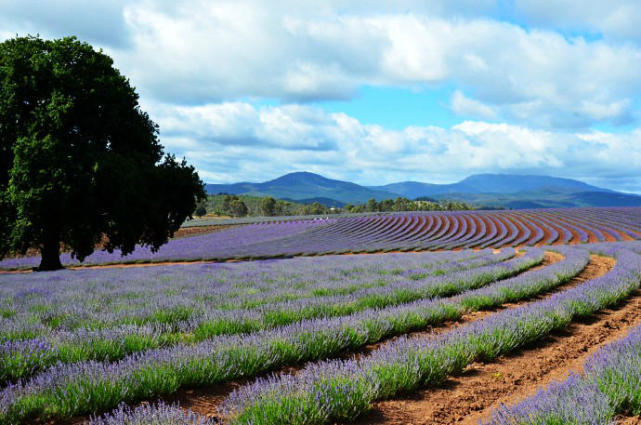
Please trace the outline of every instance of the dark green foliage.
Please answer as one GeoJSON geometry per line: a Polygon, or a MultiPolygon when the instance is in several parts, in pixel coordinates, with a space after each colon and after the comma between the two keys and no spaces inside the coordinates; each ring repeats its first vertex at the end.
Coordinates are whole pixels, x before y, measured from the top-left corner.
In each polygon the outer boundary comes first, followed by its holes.
{"type": "Polygon", "coordinates": [[[230,204],[232,200],[237,199],[243,202],[248,210],[247,215],[252,216],[274,216],[297,215],[303,214],[306,205],[299,203],[283,200],[275,199],[273,211],[271,214],[266,214],[264,207],[270,208],[262,204],[270,197],[265,198],[246,195],[237,195],[219,194],[217,195],[209,195],[206,204],[207,210],[218,215],[231,215],[230,204]]]}
{"type": "Polygon", "coordinates": [[[224,195],[222,206],[222,213],[230,215],[234,217],[243,217],[248,215],[248,209],[245,203],[235,195],[224,195]]]}
{"type": "Polygon", "coordinates": [[[327,214],[329,210],[329,209],[320,203],[318,202],[313,202],[312,204],[304,206],[301,211],[302,215],[316,215],[327,214]]]}
{"type": "Polygon", "coordinates": [[[223,212],[227,213],[231,211],[231,202],[240,199],[236,196],[232,195],[224,195],[222,205],[222,212],[223,212]]]}
{"type": "Polygon", "coordinates": [[[272,197],[265,197],[261,202],[261,211],[264,216],[274,216],[276,212],[276,200],[272,197]]]}
{"type": "Polygon", "coordinates": [[[243,201],[237,199],[232,201],[231,200],[229,212],[233,217],[243,217],[247,215],[248,211],[247,207],[243,201]]]}
{"type": "Polygon", "coordinates": [[[300,201],[278,200],[271,197],[261,197],[246,195],[217,194],[208,196],[207,205],[208,210],[220,215],[241,216],[247,215],[252,216],[276,216],[299,215],[325,215],[341,213],[386,212],[419,211],[467,210],[474,209],[469,205],[462,202],[450,201],[442,201],[410,200],[406,198],[399,197],[395,199],[389,199],[378,202],[374,199],[370,199],[366,204],[347,204],[342,207],[329,207],[318,201],[307,204],[300,201]],[[230,204],[235,200],[239,200],[244,203],[247,208],[247,213],[243,215],[237,215],[230,204]]]}
{"type": "Polygon", "coordinates": [[[365,204],[358,204],[356,205],[348,204],[343,207],[343,212],[361,213],[364,212],[391,212],[414,211],[438,211],[461,210],[471,210],[473,207],[463,202],[443,200],[439,201],[418,200],[412,200],[398,196],[396,199],[386,199],[378,202],[372,198],[365,204]]]}
{"type": "Polygon", "coordinates": [[[72,37],[51,41],[33,37],[20,37],[0,43],[0,202],[0,257],[11,251],[22,253],[33,246],[42,252],[41,270],[60,268],[58,255],[61,242],[69,248],[73,255],[81,260],[93,252],[96,245],[106,236],[105,248],[110,251],[117,248],[129,254],[139,242],[157,250],[194,211],[197,202],[205,196],[203,185],[193,167],[166,154],[158,141],[158,127],[139,106],[136,91],[114,66],[111,58],[72,37]]]}

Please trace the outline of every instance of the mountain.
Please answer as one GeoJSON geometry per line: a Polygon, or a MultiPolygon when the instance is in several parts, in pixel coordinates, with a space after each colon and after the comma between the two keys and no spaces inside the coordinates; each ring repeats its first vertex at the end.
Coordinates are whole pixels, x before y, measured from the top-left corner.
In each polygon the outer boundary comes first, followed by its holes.
{"type": "Polygon", "coordinates": [[[641,205],[641,196],[627,194],[616,192],[609,193],[597,192],[579,192],[571,195],[571,200],[583,205],[596,206],[637,206],[641,205]]]}
{"type": "Polygon", "coordinates": [[[370,189],[389,191],[410,198],[448,194],[477,194],[486,193],[503,194],[543,190],[569,193],[578,192],[613,192],[607,189],[599,188],[576,180],[545,176],[498,174],[476,174],[468,177],[456,183],[450,184],[433,184],[410,181],[379,186],[371,186],[370,189]]]}
{"type": "Polygon", "coordinates": [[[521,209],[526,208],[593,206],[641,206],[641,196],[622,193],[593,186],[576,180],[546,176],[495,174],[480,174],[470,176],[456,183],[448,184],[434,184],[410,181],[378,186],[365,187],[354,183],[330,179],[308,172],[298,172],[285,175],[273,180],[261,183],[208,184],[206,189],[209,194],[224,193],[266,196],[306,203],[317,201],[330,206],[340,206],[347,203],[363,203],[372,198],[379,200],[403,196],[411,199],[422,198],[457,200],[483,207],[521,209]]]}
{"type": "Polygon", "coordinates": [[[462,201],[474,205],[486,207],[499,207],[513,209],[538,208],[555,208],[601,206],[617,207],[630,206],[641,206],[641,196],[610,191],[600,190],[573,192],[569,189],[549,188],[546,189],[508,193],[451,193],[434,195],[434,198],[462,201]]]}
{"type": "Polygon", "coordinates": [[[319,175],[307,172],[296,172],[285,175],[273,180],[261,183],[238,183],[226,185],[214,184],[207,184],[206,189],[209,194],[219,193],[242,194],[257,196],[270,196],[281,199],[285,198],[293,200],[307,200],[317,198],[326,198],[343,203],[362,203],[371,198],[379,200],[397,197],[399,195],[383,190],[371,189],[354,183],[337,180],[329,179],[319,175]]]}

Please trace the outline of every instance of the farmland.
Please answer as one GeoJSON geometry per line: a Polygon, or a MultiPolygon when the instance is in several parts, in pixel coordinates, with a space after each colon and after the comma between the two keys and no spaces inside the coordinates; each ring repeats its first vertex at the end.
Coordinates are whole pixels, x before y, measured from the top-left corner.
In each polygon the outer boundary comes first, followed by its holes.
{"type": "MultiPolygon", "coordinates": [[[[641,208],[577,208],[573,209],[543,209],[537,210],[441,212],[332,217],[261,222],[232,228],[226,231],[173,240],[155,253],[145,247],[138,247],[134,253],[123,257],[117,250],[112,253],[99,251],[86,258],[83,264],[88,265],[174,261],[261,259],[293,256],[396,251],[412,251],[554,245],[635,240],[641,236],[641,208]]],[[[15,269],[35,267],[39,262],[39,257],[23,257],[0,260],[0,268],[15,269]]],[[[80,264],[68,254],[63,254],[60,261],[67,265],[80,264]]]]}
{"type": "MultiPolygon", "coordinates": [[[[641,413],[638,367],[641,342],[641,208],[588,208],[543,210],[406,213],[267,222],[233,227],[220,231],[175,239],[155,253],[141,247],[128,257],[98,251],[84,263],[101,266],[30,274],[27,269],[39,262],[35,257],[7,258],[0,265],[13,273],[0,274],[0,424],[210,424],[457,423],[510,424],[581,423],[609,424],[641,413]],[[124,263],[155,263],[154,267],[119,267],[124,263]]],[[[63,263],[76,266],[74,258],[63,256],[63,263]]]]}

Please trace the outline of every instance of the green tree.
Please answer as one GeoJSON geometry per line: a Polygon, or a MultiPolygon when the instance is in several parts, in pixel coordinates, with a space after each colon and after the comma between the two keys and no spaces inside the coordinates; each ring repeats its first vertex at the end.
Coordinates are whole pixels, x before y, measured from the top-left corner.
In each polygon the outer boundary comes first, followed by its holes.
{"type": "Polygon", "coordinates": [[[230,211],[232,216],[237,217],[242,217],[247,216],[248,213],[248,209],[245,203],[241,200],[237,198],[230,202],[230,211]]]}
{"type": "Polygon", "coordinates": [[[380,201],[378,204],[378,211],[385,212],[392,211],[394,207],[394,201],[391,199],[387,199],[380,201]]]}
{"type": "Polygon", "coordinates": [[[61,243],[67,246],[75,258],[82,260],[94,251],[96,244],[106,236],[105,250],[119,249],[125,254],[132,252],[138,243],[157,249],[169,239],[205,196],[204,186],[193,167],[166,154],[158,140],[158,128],[140,108],[135,90],[113,65],[110,57],[73,37],[50,41],[31,36],[11,39],[0,44],[0,258],[11,251],[22,253],[33,246],[41,250],[42,258],[39,270],[61,269],[59,254],[61,243]]]}
{"type": "Polygon", "coordinates": [[[222,208],[222,212],[228,214],[232,215],[232,211],[231,204],[234,200],[238,200],[239,199],[237,196],[233,195],[225,195],[223,199],[222,208]]]}
{"type": "Polygon", "coordinates": [[[194,213],[197,217],[201,217],[206,215],[207,213],[207,202],[208,202],[207,198],[205,198],[197,203],[196,206],[194,213]]]}
{"type": "Polygon", "coordinates": [[[369,199],[366,206],[366,210],[370,212],[375,212],[379,210],[378,204],[374,198],[370,198],[372,199],[369,199]]]}
{"type": "Polygon", "coordinates": [[[281,200],[277,200],[276,202],[274,215],[279,216],[288,214],[291,208],[291,203],[281,200]]]}
{"type": "Polygon", "coordinates": [[[272,197],[266,197],[262,199],[260,209],[261,207],[261,213],[265,216],[274,216],[276,212],[276,202],[274,198],[272,197]]]}
{"type": "Polygon", "coordinates": [[[316,201],[309,205],[309,210],[308,210],[310,215],[317,215],[324,214],[327,212],[327,208],[319,202],[316,201]]]}

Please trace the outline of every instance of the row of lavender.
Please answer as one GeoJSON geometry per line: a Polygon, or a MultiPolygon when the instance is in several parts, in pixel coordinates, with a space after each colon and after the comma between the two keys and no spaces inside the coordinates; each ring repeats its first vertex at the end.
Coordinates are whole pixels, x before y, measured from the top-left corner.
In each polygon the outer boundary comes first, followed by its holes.
{"type": "Polygon", "coordinates": [[[424,386],[437,384],[450,374],[459,372],[473,360],[490,360],[547,335],[553,330],[563,328],[575,318],[588,315],[625,299],[638,289],[641,279],[641,256],[626,249],[591,247],[615,253],[617,261],[615,268],[603,277],[594,279],[543,300],[512,309],[499,312],[484,319],[431,338],[400,338],[357,360],[337,360],[312,363],[295,375],[283,374],[261,379],[235,390],[225,404],[229,422],[236,424],[269,424],[292,423],[321,424],[353,419],[368,409],[373,401],[386,398],[424,386]]]}
{"type": "Polygon", "coordinates": [[[52,363],[94,359],[113,361],[133,352],[181,343],[194,343],[214,336],[264,330],[309,319],[342,316],[369,309],[392,306],[416,300],[451,295],[507,277],[540,262],[543,256],[541,250],[533,250],[514,259],[514,253],[469,252],[380,256],[365,258],[327,257],[320,259],[303,258],[270,263],[271,271],[256,269],[251,274],[234,264],[219,274],[202,273],[201,267],[186,266],[182,273],[151,271],[142,281],[128,275],[127,281],[109,279],[114,273],[106,273],[101,284],[87,280],[96,271],[60,272],[54,277],[67,277],[52,288],[52,277],[29,280],[32,276],[14,276],[10,285],[0,286],[0,298],[4,306],[0,335],[0,378],[15,380],[52,363]]]}
{"type": "Polygon", "coordinates": [[[492,419],[484,425],[523,425],[570,424],[610,425],[614,423],[615,415],[620,414],[635,416],[641,415],[641,326],[637,326],[624,338],[606,346],[589,358],[585,363],[583,373],[572,373],[565,381],[552,383],[547,389],[539,391],[536,395],[513,406],[502,406],[493,412],[492,419]]]}
{"type": "MultiPolygon", "coordinates": [[[[41,335],[55,330],[72,331],[110,328],[121,325],[140,325],[148,323],[168,324],[183,332],[200,317],[211,317],[212,310],[222,315],[229,311],[234,315],[243,310],[271,311],[275,308],[307,305],[314,300],[328,301],[337,296],[338,301],[349,299],[353,301],[367,296],[388,294],[397,288],[413,286],[424,292],[427,286],[435,288],[469,271],[476,270],[467,280],[473,280],[477,274],[487,272],[487,266],[502,265],[508,273],[512,266],[519,268],[522,260],[511,261],[515,253],[509,249],[496,255],[488,250],[403,255],[399,254],[350,257],[323,257],[254,262],[239,264],[217,264],[170,266],[150,268],[64,271],[46,274],[5,275],[0,279],[7,284],[0,285],[0,298],[2,306],[0,340],[21,339],[30,335],[41,335]]],[[[532,251],[524,258],[540,257],[540,251],[532,251]]]]}
{"type": "MultiPolygon", "coordinates": [[[[282,256],[313,255],[352,252],[369,252],[399,250],[431,250],[461,248],[479,248],[607,241],[619,241],[639,238],[641,234],[641,208],[575,208],[508,211],[478,211],[387,214],[383,215],[264,223],[232,228],[221,232],[173,240],[155,253],[144,247],[139,247],[130,255],[123,257],[118,253],[96,252],[85,260],[85,264],[96,264],[144,262],[270,258],[282,256]]],[[[38,257],[7,258],[0,262],[0,268],[22,268],[38,266],[38,257]]],[[[79,264],[69,254],[63,254],[63,264],[79,264]]]]}
{"type": "Polygon", "coordinates": [[[335,252],[359,251],[444,249],[482,247],[494,247],[594,241],[637,239],[641,231],[641,208],[605,209],[586,208],[579,209],[541,210],[500,212],[460,212],[421,214],[401,214],[376,217],[363,217],[335,222],[331,225],[306,232],[304,242],[295,237],[275,241],[268,247],[251,246],[254,255],[267,255],[271,252],[280,252],[293,255],[335,252]]]}
{"type": "MultiPolygon", "coordinates": [[[[510,279],[483,283],[485,287],[465,292],[453,298],[429,299],[401,305],[368,309],[345,316],[302,320],[288,325],[241,335],[220,335],[192,344],[178,344],[165,348],[151,349],[126,356],[115,362],[82,361],[73,363],[58,363],[17,384],[8,386],[0,392],[0,423],[23,423],[34,417],[47,418],[59,418],[113,408],[123,401],[131,402],[173,392],[185,386],[207,385],[258,375],[284,366],[336,356],[345,352],[396,334],[401,334],[458,317],[466,312],[499,305],[509,301],[516,301],[548,290],[564,282],[583,268],[588,260],[587,251],[564,248],[565,260],[539,270],[520,274],[510,279]]],[[[346,262],[370,261],[368,257],[343,257],[346,262]]],[[[409,258],[424,256],[444,257],[444,253],[404,255],[409,258]]],[[[455,293],[474,287],[468,285],[458,289],[455,293]]],[[[297,262],[305,259],[295,259],[282,262],[297,262]]]]}

